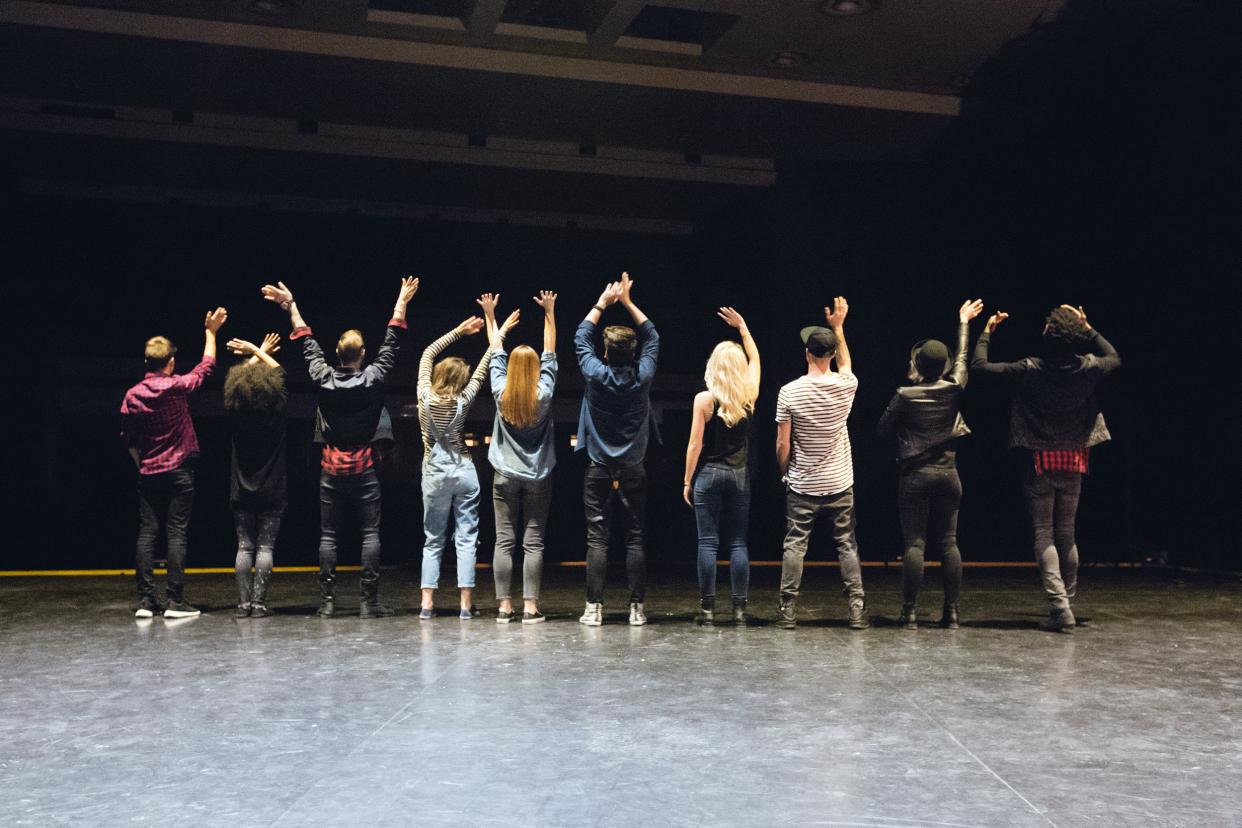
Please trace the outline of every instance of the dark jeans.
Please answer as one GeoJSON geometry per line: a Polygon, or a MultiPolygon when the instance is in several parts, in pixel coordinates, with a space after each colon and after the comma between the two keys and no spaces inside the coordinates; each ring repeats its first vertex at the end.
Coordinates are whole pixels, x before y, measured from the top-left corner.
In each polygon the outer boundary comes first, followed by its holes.
{"type": "Polygon", "coordinates": [[[253,603],[265,604],[274,560],[274,547],[282,519],[283,509],[256,512],[234,506],[233,515],[238,544],[235,562],[235,572],[240,598],[239,604],[245,606],[253,603]]]}
{"type": "Polygon", "coordinates": [[[930,538],[931,545],[940,547],[942,555],[942,571],[946,604],[959,604],[962,578],[961,556],[957,544],[956,529],[962,489],[956,467],[924,467],[909,470],[900,476],[898,486],[898,508],[904,545],[903,568],[903,605],[917,607],[924,566],[924,552],[930,538]]]}
{"type": "Polygon", "coordinates": [[[357,510],[362,537],[361,550],[361,587],[365,598],[369,587],[378,585],[380,553],[381,488],[375,470],[369,470],[361,474],[333,476],[322,471],[320,480],[321,531],[319,555],[321,581],[333,582],[337,561],[337,534],[346,508],[352,503],[357,510]]]}
{"type": "Polygon", "coordinates": [[[1074,472],[1048,472],[1037,474],[1032,467],[1024,472],[1023,491],[1032,533],[1033,552],[1040,569],[1042,582],[1050,603],[1054,609],[1070,609],[1070,599],[1075,598],[1079,557],[1075,539],[1075,519],[1082,488],[1082,475],[1074,472]]]}
{"type": "Polygon", "coordinates": [[[613,469],[590,462],[584,474],[584,502],[587,537],[587,602],[602,603],[605,589],[610,528],[616,507],[620,505],[625,531],[626,567],[631,603],[644,601],[646,576],[646,567],[643,534],[647,481],[645,470],[642,465],[613,469]]]}
{"type": "Polygon", "coordinates": [[[523,569],[523,599],[534,600],[538,598],[542,571],[546,523],[551,501],[552,480],[550,476],[538,481],[506,476],[496,471],[494,478],[493,496],[496,530],[493,566],[496,596],[498,600],[510,599],[514,551],[519,530],[521,531],[524,554],[523,569]]]}
{"type": "Polygon", "coordinates": [[[192,466],[187,465],[174,470],[150,475],[139,475],[138,488],[140,521],[136,546],[136,578],[139,600],[145,603],[155,603],[154,560],[162,529],[166,542],[167,573],[166,590],[168,601],[183,602],[184,570],[187,546],[186,539],[193,506],[195,473],[192,466]]]}
{"type": "Polygon", "coordinates": [[[837,494],[825,496],[804,495],[791,490],[787,491],[787,525],[784,543],[780,593],[783,602],[798,598],[803,571],[803,564],[812,530],[817,518],[824,513],[829,515],[846,595],[851,607],[859,608],[863,607],[864,595],[860,562],[855,533],[855,521],[853,487],[837,494]]]}
{"type": "Polygon", "coordinates": [[[749,575],[749,561],[747,541],[750,501],[751,497],[747,469],[713,465],[704,465],[694,479],[693,498],[698,534],[698,573],[701,599],[705,607],[714,604],[717,575],[717,556],[722,547],[729,551],[732,598],[735,603],[745,603],[748,595],[749,575]]]}

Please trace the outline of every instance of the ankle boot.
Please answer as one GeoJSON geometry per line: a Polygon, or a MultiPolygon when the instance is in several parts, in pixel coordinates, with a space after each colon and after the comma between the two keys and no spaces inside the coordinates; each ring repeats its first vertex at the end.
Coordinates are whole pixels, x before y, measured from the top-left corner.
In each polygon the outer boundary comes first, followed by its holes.
{"type": "Polygon", "coordinates": [[[775,626],[784,629],[793,629],[797,626],[796,611],[796,598],[782,596],[775,622],[775,626]]]}
{"type": "Polygon", "coordinates": [[[870,628],[871,624],[867,616],[865,608],[865,602],[861,599],[850,600],[849,610],[848,627],[852,630],[862,630],[870,628]]]}
{"type": "Polygon", "coordinates": [[[267,609],[267,593],[270,576],[270,572],[264,573],[256,568],[254,575],[251,603],[252,609],[252,617],[265,617],[271,613],[267,609]]]}
{"type": "Polygon", "coordinates": [[[361,597],[359,618],[370,619],[393,616],[393,610],[379,603],[378,596],[378,576],[368,577],[364,575],[361,584],[361,597]]]}
{"type": "Polygon", "coordinates": [[[917,630],[918,626],[917,619],[917,607],[913,604],[903,604],[900,616],[898,620],[898,625],[904,629],[909,630],[917,630]]]}
{"type": "Polygon", "coordinates": [[[749,623],[749,617],[746,611],[747,601],[739,601],[735,600],[733,603],[733,620],[735,625],[740,626],[747,626],[749,623]]]}
{"type": "Polygon", "coordinates": [[[335,579],[335,573],[321,573],[319,577],[321,603],[316,615],[321,618],[331,618],[335,616],[334,601],[335,579]]]}
{"type": "Polygon", "coordinates": [[[1039,627],[1042,631],[1051,632],[1072,633],[1076,624],[1075,618],[1070,610],[1053,608],[1048,617],[1040,622],[1039,627]]]}
{"type": "Polygon", "coordinates": [[[714,625],[714,600],[705,599],[701,599],[700,604],[700,609],[695,618],[697,624],[705,626],[710,626],[714,625]]]}
{"type": "Polygon", "coordinates": [[[958,605],[954,603],[945,602],[942,614],[939,624],[942,628],[949,629],[959,629],[959,624],[958,605]]]}

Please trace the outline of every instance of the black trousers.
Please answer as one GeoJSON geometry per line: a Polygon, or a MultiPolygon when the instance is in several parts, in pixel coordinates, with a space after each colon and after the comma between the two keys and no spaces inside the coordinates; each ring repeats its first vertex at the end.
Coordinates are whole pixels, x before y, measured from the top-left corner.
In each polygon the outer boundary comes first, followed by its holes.
{"type": "Polygon", "coordinates": [[[916,608],[923,574],[925,550],[928,544],[941,550],[945,603],[956,605],[960,599],[962,572],[961,556],[957,544],[957,522],[962,490],[961,482],[955,467],[924,466],[907,471],[900,476],[898,487],[898,504],[904,548],[903,561],[903,604],[916,608]]]}
{"type": "Polygon", "coordinates": [[[144,603],[155,603],[154,558],[162,534],[166,540],[167,575],[166,590],[168,601],[183,602],[184,571],[187,549],[187,532],[192,512],[195,476],[193,466],[188,464],[175,470],[149,475],[139,475],[138,485],[139,509],[139,527],[136,546],[136,578],[139,600],[144,603]]]}
{"type": "Polygon", "coordinates": [[[1037,475],[1033,467],[1024,471],[1023,488],[1031,531],[1033,552],[1040,569],[1042,583],[1052,609],[1068,610],[1076,592],[1079,557],[1075,536],[1076,515],[1082,488],[1082,475],[1075,472],[1047,471],[1037,475]]]}
{"type": "Polygon", "coordinates": [[[337,535],[346,509],[352,504],[356,508],[361,531],[361,590],[364,598],[373,598],[378,585],[381,546],[380,535],[381,507],[381,489],[376,472],[372,469],[361,474],[335,476],[321,471],[320,491],[321,529],[319,550],[320,580],[327,585],[333,583],[337,564],[337,535]]]}
{"type": "Polygon", "coordinates": [[[646,565],[643,532],[647,491],[646,469],[640,464],[623,468],[611,468],[591,462],[584,473],[584,501],[587,541],[587,602],[602,603],[605,589],[610,531],[614,517],[624,523],[626,567],[631,604],[644,602],[646,579],[646,565]]]}

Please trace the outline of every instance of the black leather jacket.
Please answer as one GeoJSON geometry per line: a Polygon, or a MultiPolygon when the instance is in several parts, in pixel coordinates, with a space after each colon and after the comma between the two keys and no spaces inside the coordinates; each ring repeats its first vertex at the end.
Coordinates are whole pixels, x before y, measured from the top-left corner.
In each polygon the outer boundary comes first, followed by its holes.
{"type": "Polygon", "coordinates": [[[947,377],[930,382],[899,388],[888,405],[878,424],[877,431],[883,438],[896,433],[897,443],[897,458],[899,462],[911,461],[971,432],[960,413],[960,399],[967,382],[967,366],[968,324],[962,322],[959,326],[957,348],[952,367],[947,377]]]}

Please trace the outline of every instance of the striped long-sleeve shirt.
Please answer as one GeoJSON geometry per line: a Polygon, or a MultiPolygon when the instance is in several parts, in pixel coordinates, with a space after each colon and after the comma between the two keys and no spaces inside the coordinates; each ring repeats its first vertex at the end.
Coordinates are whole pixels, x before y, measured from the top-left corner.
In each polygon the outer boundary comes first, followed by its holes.
{"type": "Polygon", "coordinates": [[[417,386],[419,419],[424,445],[424,459],[428,456],[434,443],[431,426],[433,422],[438,432],[444,434],[448,443],[459,453],[466,453],[466,448],[462,436],[465,420],[485,377],[492,352],[490,346],[477,364],[468,382],[456,397],[442,398],[432,390],[431,381],[434,361],[443,350],[460,339],[462,335],[455,329],[435,341],[424,350],[420,360],[417,386]],[[457,402],[461,401],[461,414],[457,417],[457,402]]]}

